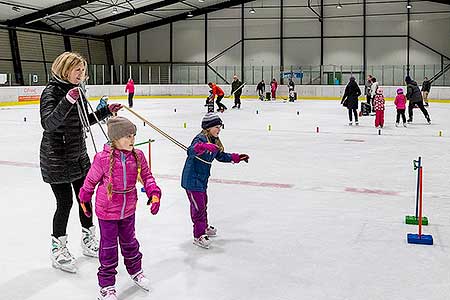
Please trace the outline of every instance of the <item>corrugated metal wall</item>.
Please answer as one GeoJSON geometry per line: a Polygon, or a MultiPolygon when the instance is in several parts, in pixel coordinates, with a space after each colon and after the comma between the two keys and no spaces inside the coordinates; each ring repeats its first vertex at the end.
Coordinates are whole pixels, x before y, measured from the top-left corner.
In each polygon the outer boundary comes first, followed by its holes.
{"type": "Polygon", "coordinates": [[[89,53],[88,44],[87,39],[73,38],[72,36],[70,39],[72,50],[74,52],[81,54],[87,61],[89,65],[91,63],[91,59],[89,53]]]}
{"type": "Polygon", "coordinates": [[[44,63],[44,59],[41,42],[41,38],[40,33],[20,31],[18,31],[17,35],[23,74],[25,84],[40,85],[44,85],[47,81],[47,77],[44,63]]]}

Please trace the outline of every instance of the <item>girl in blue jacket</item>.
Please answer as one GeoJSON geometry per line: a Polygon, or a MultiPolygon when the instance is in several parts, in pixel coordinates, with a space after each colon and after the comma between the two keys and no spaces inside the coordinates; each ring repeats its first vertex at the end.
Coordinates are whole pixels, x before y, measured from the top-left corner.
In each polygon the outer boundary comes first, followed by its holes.
{"type": "Polygon", "coordinates": [[[224,152],[224,148],[218,136],[223,125],[222,121],[219,116],[214,113],[207,113],[202,120],[202,130],[193,140],[187,151],[188,156],[185,163],[182,175],[181,184],[186,191],[190,204],[190,210],[193,226],[194,244],[207,249],[211,243],[209,237],[216,236],[218,230],[208,224],[207,213],[207,205],[208,199],[206,190],[212,162],[215,159],[221,162],[229,162],[238,163],[242,161],[248,162],[249,156],[246,154],[228,153],[224,152]]]}

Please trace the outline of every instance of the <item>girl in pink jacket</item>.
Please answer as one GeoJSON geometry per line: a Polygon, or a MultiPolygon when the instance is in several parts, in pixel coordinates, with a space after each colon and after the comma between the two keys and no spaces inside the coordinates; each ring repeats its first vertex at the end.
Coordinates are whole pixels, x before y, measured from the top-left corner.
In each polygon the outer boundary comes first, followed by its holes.
{"type": "Polygon", "coordinates": [[[407,100],[402,88],[398,88],[397,91],[397,95],[395,99],[394,103],[396,106],[397,112],[396,123],[396,127],[398,127],[399,126],[400,116],[402,117],[403,125],[405,128],[406,126],[406,118],[405,114],[406,106],[406,102],[407,100]]]}
{"type": "Polygon", "coordinates": [[[376,115],[375,122],[375,127],[379,128],[383,128],[384,124],[384,120],[385,100],[383,94],[383,89],[380,87],[378,87],[375,94],[373,101],[373,104],[376,115]]]}
{"type": "Polygon", "coordinates": [[[87,175],[79,195],[85,214],[92,210],[86,209],[90,203],[95,187],[99,185],[96,192],[95,209],[100,229],[100,239],[98,280],[100,288],[98,299],[105,300],[116,300],[115,281],[116,268],[118,264],[118,239],[126,268],[135,284],[149,292],[149,281],[144,275],[141,267],[142,255],[139,249],[139,244],[135,236],[135,215],[137,199],[136,181],[141,179],[149,200],[146,204],[151,205],[150,211],[154,216],[159,210],[161,192],[149,168],[143,152],[134,148],[136,126],[126,118],[120,117],[113,117],[107,122],[108,136],[111,142],[111,146],[105,145],[103,151],[96,154],[94,161],[87,175]]]}

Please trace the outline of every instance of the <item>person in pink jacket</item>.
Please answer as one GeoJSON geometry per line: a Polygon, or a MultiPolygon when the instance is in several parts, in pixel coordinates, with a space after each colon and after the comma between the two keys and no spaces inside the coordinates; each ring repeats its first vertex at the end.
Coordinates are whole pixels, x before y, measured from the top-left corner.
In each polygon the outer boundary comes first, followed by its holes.
{"type": "Polygon", "coordinates": [[[398,127],[399,126],[400,116],[402,117],[403,125],[404,127],[408,127],[406,125],[406,117],[405,113],[406,107],[406,102],[407,100],[402,88],[398,88],[397,91],[397,95],[395,99],[394,103],[396,106],[397,111],[396,122],[396,127],[398,127]]]}
{"type": "Polygon", "coordinates": [[[272,100],[276,100],[276,92],[278,85],[278,84],[275,78],[273,78],[270,84],[271,86],[271,92],[272,100]]]}
{"type": "Polygon", "coordinates": [[[139,249],[139,244],[135,235],[135,215],[137,200],[137,194],[136,183],[138,179],[143,183],[148,199],[147,205],[151,205],[151,214],[156,215],[159,209],[161,193],[149,168],[143,152],[134,148],[136,126],[126,118],[120,117],[112,117],[107,123],[109,139],[112,145],[105,145],[103,151],[96,154],[92,165],[80,191],[79,197],[85,214],[92,210],[88,209],[95,188],[98,184],[95,202],[95,212],[98,218],[100,230],[100,239],[98,280],[100,288],[98,299],[103,300],[116,300],[115,282],[116,268],[118,264],[118,239],[126,268],[135,284],[149,292],[149,281],[144,275],[142,269],[142,255],[139,249]]]}
{"type": "Polygon", "coordinates": [[[128,92],[128,99],[129,107],[132,108],[133,106],[133,99],[135,91],[135,87],[133,79],[130,78],[127,83],[126,85],[125,92],[128,92]]]}

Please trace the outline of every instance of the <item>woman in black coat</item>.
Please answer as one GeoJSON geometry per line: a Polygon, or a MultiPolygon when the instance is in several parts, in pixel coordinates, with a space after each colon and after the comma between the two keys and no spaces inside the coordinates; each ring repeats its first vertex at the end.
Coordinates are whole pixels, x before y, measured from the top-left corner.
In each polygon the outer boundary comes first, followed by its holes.
{"type": "MultiPolygon", "coordinates": [[[[78,54],[70,52],[65,52],[56,59],[52,66],[53,77],[42,93],[40,103],[41,124],[44,130],[40,148],[40,164],[41,172],[44,182],[49,183],[56,198],[56,209],[53,219],[52,246],[52,253],[51,257],[53,266],[68,272],[76,272],[75,259],[66,248],[67,240],[66,228],[73,201],[73,191],[79,204],[78,194],[90,166],[90,160],[87,153],[84,130],[79,116],[83,113],[80,106],[84,106],[87,112],[87,100],[79,93],[79,85],[85,79],[86,67],[86,60],[78,54]]],[[[98,241],[95,236],[95,228],[91,217],[86,217],[78,203],[79,216],[82,227],[82,247],[84,256],[98,257],[98,241]]],[[[96,111],[97,120],[103,120],[122,107],[118,104],[112,104],[96,111]]],[[[91,113],[87,117],[91,126],[96,122],[95,116],[91,113]]]]}
{"type": "Polygon", "coordinates": [[[349,122],[350,127],[352,124],[352,112],[355,118],[355,125],[359,125],[358,119],[358,115],[357,111],[358,107],[358,98],[361,94],[361,90],[356,82],[355,77],[351,76],[349,82],[346,87],[345,90],[341,103],[342,104],[347,107],[348,110],[349,122]]]}

